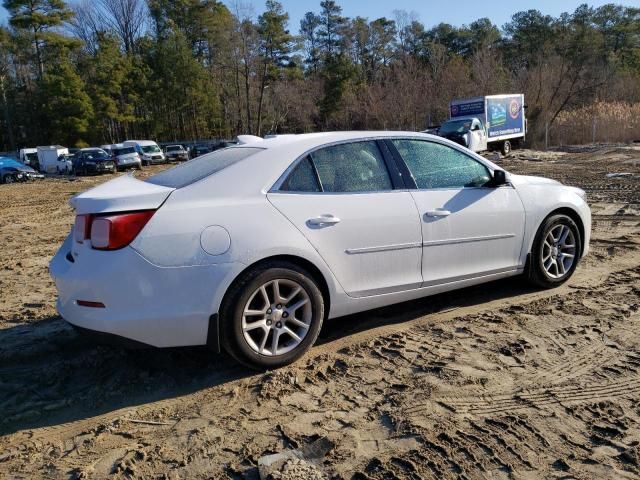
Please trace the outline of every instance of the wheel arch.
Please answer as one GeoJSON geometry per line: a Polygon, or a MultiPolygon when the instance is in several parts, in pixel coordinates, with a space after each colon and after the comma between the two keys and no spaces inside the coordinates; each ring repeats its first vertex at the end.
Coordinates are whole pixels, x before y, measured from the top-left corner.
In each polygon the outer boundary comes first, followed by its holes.
{"type": "Polygon", "coordinates": [[[233,288],[241,279],[246,273],[264,264],[274,262],[291,263],[307,271],[313,278],[316,282],[322,294],[325,305],[325,321],[328,316],[331,305],[331,295],[328,282],[321,270],[315,264],[309,260],[300,256],[287,254],[280,254],[262,258],[254,262],[247,266],[234,277],[227,287],[220,303],[221,308],[229,299],[229,293],[233,288]]]}
{"type": "MultiPolygon", "coordinates": [[[[550,212],[545,216],[542,219],[537,226],[535,230],[535,234],[539,231],[541,227],[547,219],[554,215],[560,214],[564,214],[570,218],[575,222],[578,227],[580,236],[580,258],[584,252],[585,244],[585,230],[584,223],[578,211],[570,207],[564,206],[555,209],[550,212]]],[[[529,255],[533,247],[533,241],[529,247],[529,255]]]]}

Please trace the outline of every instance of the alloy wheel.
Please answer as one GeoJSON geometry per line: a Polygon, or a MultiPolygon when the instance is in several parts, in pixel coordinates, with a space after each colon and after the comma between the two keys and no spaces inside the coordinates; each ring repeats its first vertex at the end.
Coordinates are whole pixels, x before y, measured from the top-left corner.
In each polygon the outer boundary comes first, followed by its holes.
{"type": "Polygon", "coordinates": [[[244,306],[242,318],[242,329],[245,340],[251,349],[257,353],[267,356],[276,356],[285,354],[293,350],[301,343],[308,333],[313,318],[311,299],[308,292],[297,282],[289,279],[277,279],[268,281],[253,292],[244,306]]]}
{"type": "Polygon", "coordinates": [[[549,277],[556,279],[562,278],[570,271],[575,261],[576,255],[576,242],[575,237],[572,231],[567,225],[559,224],[549,230],[542,245],[542,261],[544,269],[549,277]]]}

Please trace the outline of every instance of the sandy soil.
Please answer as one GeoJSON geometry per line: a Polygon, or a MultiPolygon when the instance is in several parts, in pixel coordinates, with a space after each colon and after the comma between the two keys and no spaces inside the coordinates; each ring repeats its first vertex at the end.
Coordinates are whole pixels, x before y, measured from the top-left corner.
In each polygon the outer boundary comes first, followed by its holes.
{"type": "Polygon", "coordinates": [[[67,198],[107,177],[0,186],[0,478],[258,478],[257,462],[261,456],[304,447],[325,436],[335,444],[327,455],[311,464],[288,462],[276,478],[352,478],[356,479],[483,478],[528,479],[551,478],[640,478],[640,150],[610,147],[549,154],[525,151],[498,162],[512,172],[547,176],[587,189],[594,216],[592,251],[567,286],[548,291],[533,290],[519,279],[498,282],[327,322],[317,346],[296,365],[263,374],[251,373],[224,356],[197,349],[127,351],[95,345],[76,335],[54,312],[55,293],[46,265],[74,221],[67,198]],[[606,178],[606,173],[627,172],[634,176],[606,178]]]}

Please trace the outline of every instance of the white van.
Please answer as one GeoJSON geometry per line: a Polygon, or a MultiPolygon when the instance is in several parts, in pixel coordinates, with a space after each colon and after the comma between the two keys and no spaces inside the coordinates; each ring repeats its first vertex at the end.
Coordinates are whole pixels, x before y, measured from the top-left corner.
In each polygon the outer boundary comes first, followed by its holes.
{"type": "Polygon", "coordinates": [[[141,158],[143,165],[147,165],[161,163],[166,163],[166,159],[164,154],[156,142],[148,140],[128,140],[122,143],[125,146],[134,146],[139,154],[141,158]]]}

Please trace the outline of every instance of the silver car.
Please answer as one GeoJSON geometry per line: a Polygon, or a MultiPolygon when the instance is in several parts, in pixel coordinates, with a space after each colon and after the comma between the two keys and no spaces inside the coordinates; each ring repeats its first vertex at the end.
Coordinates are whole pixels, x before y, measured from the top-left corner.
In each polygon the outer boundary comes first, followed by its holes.
{"type": "Polygon", "coordinates": [[[140,157],[133,146],[113,146],[111,151],[115,162],[117,170],[121,171],[129,168],[142,169],[142,162],[140,157]]]}

